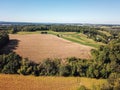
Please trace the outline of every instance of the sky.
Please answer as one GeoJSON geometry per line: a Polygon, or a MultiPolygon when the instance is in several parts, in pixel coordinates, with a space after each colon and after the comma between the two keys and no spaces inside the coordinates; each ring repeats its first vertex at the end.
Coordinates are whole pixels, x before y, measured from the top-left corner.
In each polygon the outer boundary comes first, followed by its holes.
{"type": "Polygon", "coordinates": [[[0,0],[0,21],[4,21],[23,22],[35,22],[58,23],[84,23],[103,24],[120,24],[120,0],[0,0]]]}

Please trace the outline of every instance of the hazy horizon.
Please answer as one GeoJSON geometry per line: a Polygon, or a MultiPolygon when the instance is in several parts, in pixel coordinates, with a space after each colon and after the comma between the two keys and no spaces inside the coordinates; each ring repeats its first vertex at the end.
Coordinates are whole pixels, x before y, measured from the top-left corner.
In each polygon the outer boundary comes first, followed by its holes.
{"type": "Polygon", "coordinates": [[[120,0],[18,0],[1,0],[0,3],[0,10],[1,12],[0,17],[0,21],[17,22],[27,22],[44,23],[82,23],[101,24],[120,24],[120,14],[119,10],[120,6],[120,0]]]}

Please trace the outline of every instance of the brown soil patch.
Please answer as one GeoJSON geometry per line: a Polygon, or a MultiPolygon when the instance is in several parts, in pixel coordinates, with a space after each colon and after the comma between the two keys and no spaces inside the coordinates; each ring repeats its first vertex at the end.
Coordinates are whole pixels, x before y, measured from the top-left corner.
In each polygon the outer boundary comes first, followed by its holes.
{"type": "Polygon", "coordinates": [[[24,58],[29,58],[31,60],[38,62],[47,58],[61,58],[63,59],[69,57],[73,57],[84,58],[89,59],[91,57],[90,50],[93,48],[91,47],[82,45],[68,41],[53,35],[48,35],[36,34],[20,35],[16,34],[18,35],[10,35],[11,42],[9,44],[5,49],[9,50],[10,49],[14,51],[18,54],[24,58]]]}

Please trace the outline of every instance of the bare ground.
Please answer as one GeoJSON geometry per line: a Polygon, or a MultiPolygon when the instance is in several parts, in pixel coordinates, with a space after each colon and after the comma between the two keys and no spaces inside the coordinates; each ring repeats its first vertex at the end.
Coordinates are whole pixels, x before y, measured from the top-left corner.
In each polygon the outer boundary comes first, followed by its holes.
{"type": "Polygon", "coordinates": [[[48,33],[48,35],[36,34],[20,35],[19,34],[13,35],[11,33],[10,37],[10,41],[11,40],[8,46],[7,46],[3,49],[15,51],[18,54],[24,58],[29,58],[31,60],[38,62],[47,58],[61,58],[63,59],[69,57],[75,57],[88,59],[91,58],[90,49],[91,51],[92,47],[82,45],[68,41],[53,35],[49,35],[48,33]]]}

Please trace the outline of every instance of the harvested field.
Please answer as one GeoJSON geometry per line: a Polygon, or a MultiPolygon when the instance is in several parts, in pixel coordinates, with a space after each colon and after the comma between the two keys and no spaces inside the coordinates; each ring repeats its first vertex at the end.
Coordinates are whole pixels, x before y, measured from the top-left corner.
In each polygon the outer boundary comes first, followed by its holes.
{"type": "Polygon", "coordinates": [[[14,75],[4,75],[0,74],[0,90],[77,90],[80,85],[85,85],[87,88],[93,90],[91,89],[93,85],[98,86],[103,84],[106,83],[107,80],[99,79],[100,80],[87,78],[75,77],[38,77],[30,76],[14,75]]]}
{"type": "Polygon", "coordinates": [[[38,62],[47,58],[61,58],[63,59],[69,57],[75,57],[73,56],[80,58],[84,58],[89,59],[91,56],[90,51],[92,48],[93,47],[86,46],[71,42],[72,41],[68,41],[53,35],[47,34],[49,35],[35,34],[31,34],[21,35],[17,34],[13,35],[11,33],[10,37],[11,41],[10,41],[9,45],[4,48],[4,51],[12,50],[16,52],[18,54],[24,58],[29,58],[31,60],[38,62]]]}

